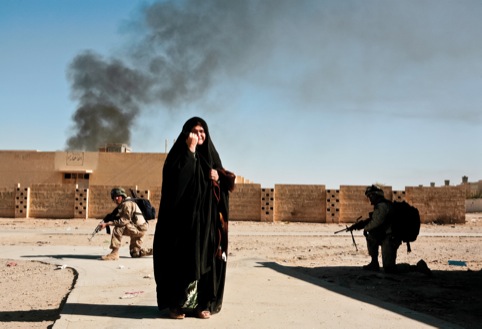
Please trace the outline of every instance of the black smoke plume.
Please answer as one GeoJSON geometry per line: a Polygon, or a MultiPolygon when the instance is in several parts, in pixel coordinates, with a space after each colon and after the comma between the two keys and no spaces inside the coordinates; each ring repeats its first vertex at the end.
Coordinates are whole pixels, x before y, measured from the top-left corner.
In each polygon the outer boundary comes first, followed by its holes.
{"type": "Polygon", "coordinates": [[[303,0],[163,0],[144,5],[136,18],[123,27],[128,33],[124,50],[109,58],[90,52],[79,54],[70,65],[68,74],[72,87],[72,95],[79,104],[73,118],[73,135],[67,142],[67,149],[94,150],[108,142],[123,142],[129,144],[136,121],[146,110],[175,111],[188,104],[203,104],[200,100],[216,87],[230,95],[248,98],[236,89],[237,82],[259,93],[266,91],[296,109],[353,114],[353,113],[456,120],[480,123],[480,112],[471,105],[473,101],[463,97],[453,105],[456,95],[445,90],[468,91],[473,99],[479,99],[475,85],[479,79],[481,49],[474,40],[480,40],[478,11],[472,11],[470,6],[460,6],[449,0],[425,1],[414,6],[406,2],[366,1],[349,0],[337,1],[303,0]],[[455,24],[439,24],[453,19],[455,24]]]}
{"type": "Polygon", "coordinates": [[[150,84],[148,79],[140,72],[128,68],[119,60],[106,61],[99,56],[90,52],[87,52],[76,57],[70,65],[69,76],[72,82],[73,92],[73,97],[79,100],[80,105],[73,116],[76,134],[67,141],[67,150],[82,150],[93,151],[98,149],[103,143],[129,143],[131,136],[130,128],[134,119],[139,114],[139,105],[145,101],[150,84]]]}
{"type": "Polygon", "coordinates": [[[212,1],[160,2],[143,7],[141,19],[132,23],[131,28],[135,33],[136,42],[128,45],[127,55],[122,58],[107,59],[90,51],[78,55],[70,65],[68,73],[72,88],[72,97],[80,103],[73,116],[74,126],[74,135],[67,140],[67,149],[94,151],[106,143],[130,143],[133,125],[145,106],[156,104],[163,109],[174,110],[177,105],[195,101],[203,96],[212,84],[222,65],[226,68],[241,55],[248,45],[242,38],[250,34],[245,17],[249,15],[250,7],[249,2],[230,2],[216,0],[212,1]],[[236,34],[229,32],[234,30],[240,31],[236,34]]]}

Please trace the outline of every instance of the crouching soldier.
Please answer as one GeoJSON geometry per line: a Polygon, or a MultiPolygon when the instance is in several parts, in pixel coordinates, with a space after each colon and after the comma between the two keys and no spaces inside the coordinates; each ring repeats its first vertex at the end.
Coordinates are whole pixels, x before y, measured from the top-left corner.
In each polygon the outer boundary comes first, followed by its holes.
{"type": "Polygon", "coordinates": [[[99,224],[101,230],[109,226],[113,226],[110,248],[112,250],[110,254],[101,257],[102,260],[119,260],[119,250],[121,246],[121,241],[123,236],[130,236],[130,242],[129,249],[131,257],[136,258],[152,255],[153,251],[152,248],[142,248],[143,238],[148,229],[148,223],[144,218],[141,211],[135,201],[130,201],[131,197],[128,197],[124,189],[118,187],[111,190],[111,197],[118,207],[113,212],[108,222],[103,221],[99,224]]]}
{"type": "Polygon", "coordinates": [[[410,265],[405,263],[397,264],[396,262],[398,249],[402,242],[393,232],[391,222],[389,218],[390,211],[392,210],[392,202],[385,198],[383,190],[376,185],[372,185],[366,189],[365,194],[375,209],[370,214],[370,218],[356,223],[349,228],[359,230],[364,229],[364,235],[366,238],[368,253],[371,258],[371,262],[363,267],[363,269],[373,271],[380,271],[380,266],[378,261],[379,249],[381,247],[383,270],[388,273],[420,272],[430,277],[432,273],[425,261],[421,260],[415,265],[410,265]]]}

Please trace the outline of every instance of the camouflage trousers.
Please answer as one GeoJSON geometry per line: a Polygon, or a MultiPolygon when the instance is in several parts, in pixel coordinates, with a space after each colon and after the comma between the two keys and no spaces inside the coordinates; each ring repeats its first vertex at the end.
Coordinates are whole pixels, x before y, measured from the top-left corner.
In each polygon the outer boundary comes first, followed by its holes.
{"type": "Polygon", "coordinates": [[[135,258],[140,257],[147,252],[148,249],[142,248],[143,238],[148,228],[148,224],[146,223],[140,226],[139,226],[130,223],[124,226],[115,226],[112,231],[112,234],[110,248],[113,249],[118,249],[122,246],[121,242],[123,236],[130,236],[130,242],[129,249],[131,257],[135,258]]]}
{"type": "Polygon", "coordinates": [[[367,246],[368,252],[372,259],[372,261],[378,262],[379,250],[381,246],[382,260],[383,267],[386,272],[392,272],[397,271],[397,267],[396,263],[397,253],[398,249],[401,244],[400,240],[389,234],[382,239],[378,239],[370,235],[366,235],[367,246]]]}

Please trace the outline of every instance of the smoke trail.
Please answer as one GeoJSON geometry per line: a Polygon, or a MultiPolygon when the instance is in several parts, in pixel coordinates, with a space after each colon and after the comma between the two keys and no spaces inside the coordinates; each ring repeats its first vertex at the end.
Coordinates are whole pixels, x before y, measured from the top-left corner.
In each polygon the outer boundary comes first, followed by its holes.
{"type": "Polygon", "coordinates": [[[103,143],[129,143],[131,136],[131,127],[134,119],[139,113],[139,104],[145,102],[148,93],[150,82],[141,72],[133,70],[127,67],[119,60],[106,61],[99,56],[90,52],[86,52],[77,56],[70,65],[69,72],[69,77],[72,81],[73,97],[79,100],[80,105],[73,117],[76,134],[67,141],[67,148],[71,149],[93,151],[98,149],[103,143]]]}
{"type": "Polygon", "coordinates": [[[229,67],[230,63],[246,52],[248,42],[242,40],[251,34],[249,25],[245,24],[250,11],[248,2],[228,2],[215,0],[203,2],[191,1],[184,3],[159,2],[143,8],[141,19],[133,24],[138,42],[128,46],[129,54],[128,58],[107,60],[91,52],[78,55],[69,66],[69,78],[71,82],[73,98],[79,100],[79,106],[73,117],[75,134],[67,141],[67,149],[97,150],[99,146],[109,142],[130,143],[131,129],[144,104],[160,104],[165,109],[171,109],[180,104],[191,102],[201,98],[211,86],[221,67],[229,67]],[[237,30],[241,33],[233,34],[232,30],[237,30]]]}
{"type": "Polygon", "coordinates": [[[168,0],[154,2],[141,8],[139,17],[127,27],[131,34],[124,56],[114,59],[106,59],[91,52],[81,54],[74,59],[69,69],[73,97],[80,103],[73,117],[75,135],[68,140],[68,148],[95,150],[107,141],[130,143],[133,125],[144,109],[155,104],[160,109],[173,111],[182,105],[192,104],[206,96],[213,87],[228,86],[236,79],[256,90],[266,90],[294,108],[350,113],[355,112],[480,121],[480,115],[466,99],[480,99],[478,89],[465,86],[476,85],[480,79],[480,41],[480,21],[477,10],[471,10],[471,6],[482,7],[476,0],[464,7],[448,0],[417,2],[358,1],[304,0],[249,0],[237,1],[215,0],[168,0]],[[452,90],[467,97],[456,97],[444,90],[452,90]]]}

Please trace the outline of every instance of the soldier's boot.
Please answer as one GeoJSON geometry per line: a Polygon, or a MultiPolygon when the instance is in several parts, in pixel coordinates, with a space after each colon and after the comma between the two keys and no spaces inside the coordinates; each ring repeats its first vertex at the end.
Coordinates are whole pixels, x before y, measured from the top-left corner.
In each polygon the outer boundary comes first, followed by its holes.
{"type": "Polygon", "coordinates": [[[365,270],[372,271],[379,271],[380,269],[380,267],[377,259],[372,259],[372,261],[368,264],[363,266],[364,271],[365,270]]]}
{"type": "Polygon", "coordinates": [[[101,257],[102,260],[118,260],[119,258],[119,248],[113,248],[110,254],[106,255],[101,257]]]}
{"type": "Polygon", "coordinates": [[[416,264],[416,268],[418,272],[425,274],[427,276],[432,276],[432,272],[425,261],[422,259],[416,264]]]}
{"type": "Polygon", "coordinates": [[[153,249],[151,248],[145,248],[147,249],[142,249],[140,252],[141,257],[148,256],[152,256],[153,254],[153,249]]]}

